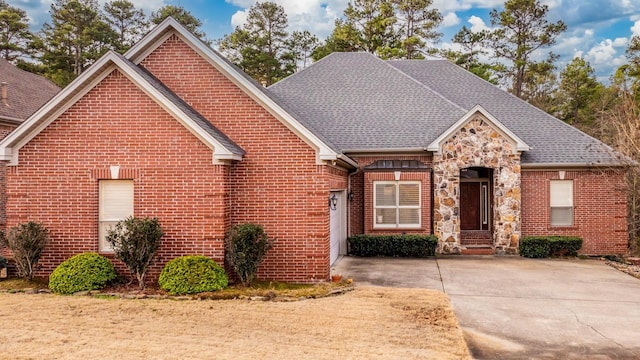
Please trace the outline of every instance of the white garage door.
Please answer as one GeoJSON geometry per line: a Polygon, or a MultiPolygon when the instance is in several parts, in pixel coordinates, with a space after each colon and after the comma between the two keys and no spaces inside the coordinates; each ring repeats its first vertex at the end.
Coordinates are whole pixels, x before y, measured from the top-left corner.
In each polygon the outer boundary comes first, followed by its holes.
{"type": "Polygon", "coordinates": [[[335,210],[331,207],[330,212],[330,263],[333,264],[340,255],[346,254],[346,218],[347,212],[346,205],[346,198],[344,195],[344,190],[339,192],[331,192],[330,196],[335,195],[338,200],[335,210]]]}

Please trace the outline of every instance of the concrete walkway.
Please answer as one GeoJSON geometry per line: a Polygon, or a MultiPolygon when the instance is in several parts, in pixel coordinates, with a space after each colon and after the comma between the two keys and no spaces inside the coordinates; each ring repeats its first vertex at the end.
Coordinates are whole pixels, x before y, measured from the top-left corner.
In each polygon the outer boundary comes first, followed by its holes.
{"type": "Polygon", "coordinates": [[[597,260],[542,260],[517,257],[479,256],[457,256],[432,259],[362,258],[343,257],[331,271],[354,279],[356,284],[395,287],[415,287],[441,290],[448,294],[474,357],[480,359],[640,359],[640,280],[620,272],[597,260]]]}

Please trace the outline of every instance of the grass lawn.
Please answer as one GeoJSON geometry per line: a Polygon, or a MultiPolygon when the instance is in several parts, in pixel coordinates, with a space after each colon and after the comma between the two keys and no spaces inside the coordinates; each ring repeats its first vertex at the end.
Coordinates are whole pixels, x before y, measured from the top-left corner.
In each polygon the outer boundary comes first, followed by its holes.
{"type": "Polygon", "coordinates": [[[357,287],[343,295],[291,302],[234,300],[174,300],[103,298],[42,294],[0,293],[0,359],[133,358],[173,359],[180,358],[207,359],[339,359],[346,358],[407,359],[469,359],[469,353],[448,298],[439,291],[420,289],[398,289],[371,287],[357,287]]]}

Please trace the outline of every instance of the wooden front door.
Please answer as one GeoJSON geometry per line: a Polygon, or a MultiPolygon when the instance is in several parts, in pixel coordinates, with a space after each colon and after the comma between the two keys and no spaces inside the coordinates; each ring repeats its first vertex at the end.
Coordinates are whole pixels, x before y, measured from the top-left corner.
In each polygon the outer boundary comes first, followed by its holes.
{"type": "Polygon", "coordinates": [[[481,218],[480,214],[481,202],[481,182],[460,182],[460,212],[461,230],[481,230],[481,218]]]}
{"type": "Polygon", "coordinates": [[[481,179],[478,181],[464,181],[460,183],[460,230],[489,230],[491,206],[490,202],[490,198],[489,182],[485,180],[481,179]]]}

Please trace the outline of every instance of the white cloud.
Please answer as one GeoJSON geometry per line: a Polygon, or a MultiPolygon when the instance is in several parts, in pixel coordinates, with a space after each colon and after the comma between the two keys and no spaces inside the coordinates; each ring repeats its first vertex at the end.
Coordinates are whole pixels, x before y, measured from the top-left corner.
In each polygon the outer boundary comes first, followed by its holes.
{"type": "MultiPolygon", "coordinates": [[[[308,30],[322,39],[329,35],[334,26],[335,19],[342,15],[343,11],[347,7],[349,0],[307,0],[303,1],[297,0],[271,0],[284,8],[288,18],[289,27],[290,31],[299,30],[308,30]]],[[[257,2],[257,0],[225,0],[229,3],[244,8],[234,14],[232,20],[233,27],[243,24],[246,20],[247,9],[257,2]]]]}
{"type": "Polygon", "coordinates": [[[491,9],[501,7],[504,5],[504,0],[459,0],[455,1],[447,0],[433,0],[432,8],[438,9],[442,13],[462,11],[468,10],[472,8],[491,9]]]}
{"type": "Polygon", "coordinates": [[[441,24],[441,26],[446,27],[455,26],[459,24],[460,20],[458,16],[457,16],[455,12],[451,12],[449,13],[448,13],[443,16],[443,20],[441,24]]]}
{"type": "Polygon", "coordinates": [[[617,38],[612,42],[612,46],[615,47],[622,47],[626,48],[628,43],[628,39],[623,37],[624,38],[617,38]]]}
{"type": "Polygon", "coordinates": [[[247,11],[240,10],[233,14],[231,19],[231,23],[234,29],[239,26],[243,25],[246,21],[247,17],[247,11]]]}
{"type": "Polygon", "coordinates": [[[636,20],[634,24],[631,28],[632,34],[636,36],[640,36],[640,19],[638,20],[636,20]]]}
{"type": "Polygon", "coordinates": [[[491,29],[485,24],[484,20],[474,15],[469,18],[467,22],[471,24],[471,29],[469,29],[473,32],[479,32],[491,29]]]}
{"type": "Polygon", "coordinates": [[[617,57],[618,51],[614,45],[614,41],[610,39],[606,39],[593,47],[587,52],[587,59],[591,61],[594,65],[610,63],[612,61],[617,57]]]}

